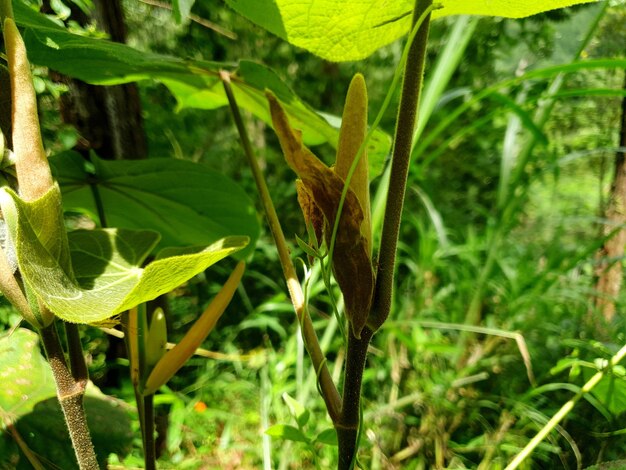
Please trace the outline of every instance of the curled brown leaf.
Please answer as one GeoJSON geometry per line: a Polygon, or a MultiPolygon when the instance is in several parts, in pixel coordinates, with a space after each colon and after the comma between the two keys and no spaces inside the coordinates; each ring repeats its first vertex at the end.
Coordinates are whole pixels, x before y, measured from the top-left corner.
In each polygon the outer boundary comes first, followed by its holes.
{"type": "MultiPolygon", "coordinates": [[[[370,260],[368,239],[362,235],[361,228],[364,218],[363,210],[354,191],[348,189],[341,215],[333,255],[333,271],[344,297],[346,314],[351,324],[353,332],[358,338],[366,322],[371,304],[374,285],[374,275],[370,260]]],[[[315,156],[303,143],[300,131],[292,129],[285,113],[277,99],[271,93],[267,93],[273,123],[287,162],[301,180],[305,190],[324,216],[326,242],[330,241],[332,227],[337,216],[340,198],[345,184],[344,180],[315,156]]]]}

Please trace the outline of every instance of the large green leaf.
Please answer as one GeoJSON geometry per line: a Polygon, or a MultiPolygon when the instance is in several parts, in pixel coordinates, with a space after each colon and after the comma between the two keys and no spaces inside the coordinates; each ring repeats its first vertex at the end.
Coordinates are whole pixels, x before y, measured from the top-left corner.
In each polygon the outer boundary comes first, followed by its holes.
{"type": "Polygon", "coordinates": [[[12,334],[6,334],[0,338],[0,376],[5,384],[11,385],[0,387],[0,410],[14,417],[18,417],[30,412],[38,402],[56,396],[56,390],[50,367],[40,353],[38,342],[38,335],[32,331],[18,327],[12,334]]]}
{"type": "MultiPolygon", "coordinates": [[[[235,10],[252,21],[293,44],[308,50],[326,59],[333,61],[359,60],[365,58],[379,48],[405,35],[410,27],[411,16],[414,0],[303,0],[299,1],[287,0],[224,0],[235,10]]],[[[444,16],[464,14],[519,18],[575,4],[594,2],[598,0],[529,0],[525,1],[513,0],[437,0],[442,8],[435,10],[432,16],[436,18],[444,16]]]]}
{"type": "Polygon", "coordinates": [[[59,259],[51,254],[43,244],[37,227],[32,224],[40,215],[51,211],[49,199],[45,197],[33,202],[22,201],[11,189],[0,189],[0,206],[7,222],[10,237],[15,247],[20,272],[24,280],[53,313],[67,321],[78,323],[91,323],[105,320],[121,312],[168,292],[223,258],[245,247],[249,240],[246,236],[227,237],[203,249],[167,249],[156,255],[156,259],[144,268],[140,267],[159,241],[159,236],[157,232],[119,229],[79,230],[68,234],[73,274],[59,265],[59,259]]]}
{"type": "Polygon", "coordinates": [[[98,221],[98,214],[94,190],[99,195],[108,226],[131,229],[145,229],[158,231],[162,238],[156,248],[174,246],[207,245],[221,238],[232,235],[244,235],[250,238],[252,246],[242,252],[242,256],[249,254],[259,234],[259,223],[254,204],[240,186],[225,176],[193,162],[171,159],[156,159],[125,161],[111,161],[94,158],[92,166],[76,153],[64,153],[51,158],[52,169],[63,191],[63,203],[65,210],[85,212],[98,221]]]}
{"type": "MultiPolygon", "coordinates": [[[[55,462],[56,468],[70,469],[77,468],[74,453],[56,395],[56,390],[51,369],[41,352],[38,342],[38,336],[35,332],[19,327],[14,332],[0,336],[0,377],[7,386],[0,387],[0,413],[12,423],[24,441],[25,445],[43,461],[55,462]]],[[[87,388],[85,403],[89,427],[99,460],[103,467],[109,454],[114,452],[121,456],[126,455],[131,447],[132,434],[128,415],[115,401],[107,399],[98,389],[90,384],[87,388]]],[[[5,433],[0,438],[0,469],[31,469],[32,467],[16,445],[11,442],[11,433],[5,433]]]]}
{"type": "MultiPolygon", "coordinates": [[[[37,404],[32,412],[21,417],[14,425],[22,438],[26,447],[38,457],[40,462],[49,462],[43,468],[70,470],[79,470],[75,454],[58,400],[54,397],[37,404]]],[[[107,468],[107,459],[112,452],[122,458],[128,454],[132,447],[133,434],[129,413],[113,400],[103,397],[85,396],[84,403],[89,429],[100,468],[107,468]]],[[[15,445],[12,450],[8,445],[4,445],[9,438],[0,439],[0,469],[29,470],[33,467],[15,445]]]]}
{"type": "MultiPolygon", "coordinates": [[[[166,85],[175,96],[180,108],[189,107],[211,110],[228,104],[218,73],[221,69],[232,70],[232,64],[183,59],[136,50],[126,45],[70,33],[62,27],[18,1],[14,3],[17,24],[27,29],[24,35],[30,61],[92,84],[108,85],[148,79],[158,80],[166,85]]],[[[303,103],[283,81],[271,69],[250,61],[241,61],[232,82],[235,95],[240,105],[270,124],[268,107],[264,93],[266,88],[272,90],[281,101],[295,126],[302,131],[306,145],[315,145],[327,142],[336,148],[340,118],[328,120],[303,103]]],[[[369,152],[372,178],[379,174],[385,157],[389,153],[391,138],[381,131],[376,131],[370,142],[369,152]]]]}

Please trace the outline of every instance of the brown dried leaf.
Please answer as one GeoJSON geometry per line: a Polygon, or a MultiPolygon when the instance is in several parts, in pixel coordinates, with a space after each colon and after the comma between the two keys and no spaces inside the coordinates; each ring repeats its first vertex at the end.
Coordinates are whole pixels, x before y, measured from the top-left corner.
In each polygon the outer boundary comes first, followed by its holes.
{"type": "MultiPolygon", "coordinates": [[[[372,299],[374,284],[374,276],[369,254],[368,242],[361,232],[361,227],[364,217],[357,197],[352,190],[348,190],[341,216],[333,254],[333,267],[336,279],[343,294],[347,316],[351,324],[355,336],[360,337],[360,333],[366,322],[372,299]]],[[[330,240],[330,230],[336,218],[340,199],[344,186],[344,181],[321,161],[303,144],[300,132],[291,128],[287,116],[277,100],[271,93],[267,93],[275,131],[279,138],[283,152],[288,164],[297,174],[302,181],[307,193],[322,212],[326,223],[326,240],[330,240]]]]}
{"type": "Polygon", "coordinates": [[[296,181],[296,188],[298,201],[302,211],[306,224],[312,226],[315,236],[315,240],[309,240],[309,243],[313,246],[318,247],[321,243],[324,224],[324,220],[322,212],[317,206],[311,196],[308,192],[302,180],[298,179],[296,181]]]}

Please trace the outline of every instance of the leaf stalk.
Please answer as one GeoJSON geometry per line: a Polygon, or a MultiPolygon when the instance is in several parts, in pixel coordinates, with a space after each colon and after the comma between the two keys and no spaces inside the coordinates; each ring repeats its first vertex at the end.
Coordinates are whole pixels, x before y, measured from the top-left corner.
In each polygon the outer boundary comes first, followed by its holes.
{"type": "Polygon", "coordinates": [[[269,226],[273,236],[291,300],[300,325],[305,346],[311,358],[314,368],[318,373],[318,379],[323,398],[331,420],[335,423],[341,412],[341,399],[326,363],[326,359],[321,349],[317,335],[305,305],[303,291],[290,256],[290,252],[264,177],[255,155],[236,100],[231,85],[231,75],[223,70],[220,75],[242,146],[252,172],[266,217],[269,226]]]}

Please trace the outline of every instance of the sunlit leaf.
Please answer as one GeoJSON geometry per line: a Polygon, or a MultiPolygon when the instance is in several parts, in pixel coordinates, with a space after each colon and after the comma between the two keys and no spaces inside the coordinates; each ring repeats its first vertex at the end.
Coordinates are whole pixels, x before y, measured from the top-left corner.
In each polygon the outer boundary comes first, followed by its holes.
{"type": "Polygon", "coordinates": [[[59,259],[49,252],[42,243],[42,238],[34,222],[51,209],[46,198],[32,202],[24,202],[10,189],[3,189],[0,193],[0,204],[9,229],[9,234],[15,245],[18,263],[23,279],[52,312],[64,320],[77,323],[92,323],[107,319],[138,304],[152,299],[173,289],[221,259],[243,248],[248,242],[248,237],[228,237],[202,249],[169,249],[157,254],[156,259],[143,268],[142,264],[158,242],[159,236],[156,232],[112,229],[70,232],[69,239],[73,274],[59,264],[59,259]]]}
{"type": "Polygon", "coordinates": [[[56,390],[50,367],[41,354],[37,334],[27,329],[19,328],[11,334],[6,334],[0,338],[0,377],[5,384],[12,384],[8,387],[0,387],[0,410],[15,417],[30,413],[37,402],[56,396],[56,390]]]}
{"type": "Polygon", "coordinates": [[[279,438],[284,440],[291,441],[307,443],[309,442],[308,438],[296,427],[284,424],[278,424],[269,428],[264,432],[271,437],[279,438]]]}
{"type": "Polygon", "coordinates": [[[285,402],[288,406],[292,415],[296,420],[300,428],[304,427],[307,423],[310,415],[309,412],[303,405],[286,393],[283,393],[282,397],[285,402]]]}
{"type": "MultiPolygon", "coordinates": [[[[359,60],[368,56],[381,47],[388,44],[405,35],[410,28],[411,16],[414,0],[304,0],[295,2],[291,0],[225,0],[229,5],[242,15],[271,32],[295,45],[308,50],[328,60],[335,61],[359,60]]],[[[576,4],[593,2],[598,0],[530,0],[526,1],[512,0],[438,0],[442,8],[433,11],[433,18],[446,16],[464,14],[520,18],[546,11],[576,4]]]]}

